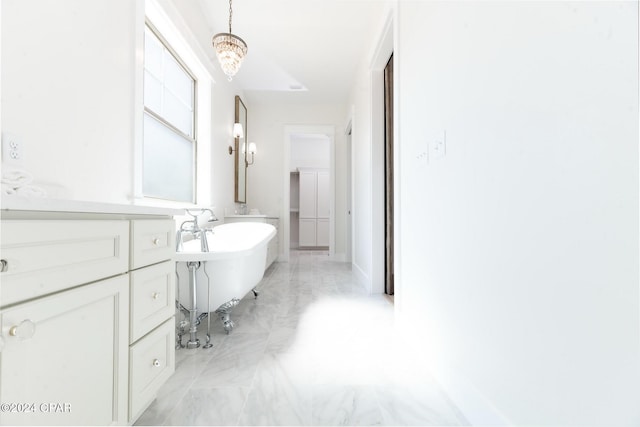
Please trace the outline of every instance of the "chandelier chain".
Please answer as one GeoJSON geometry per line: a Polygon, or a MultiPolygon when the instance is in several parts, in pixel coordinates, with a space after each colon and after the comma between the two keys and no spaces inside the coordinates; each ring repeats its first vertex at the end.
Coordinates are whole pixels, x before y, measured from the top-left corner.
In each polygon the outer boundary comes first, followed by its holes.
{"type": "Polygon", "coordinates": [[[232,31],[232,0],[229,0],[229,32],[231,35],[232,31]]]}

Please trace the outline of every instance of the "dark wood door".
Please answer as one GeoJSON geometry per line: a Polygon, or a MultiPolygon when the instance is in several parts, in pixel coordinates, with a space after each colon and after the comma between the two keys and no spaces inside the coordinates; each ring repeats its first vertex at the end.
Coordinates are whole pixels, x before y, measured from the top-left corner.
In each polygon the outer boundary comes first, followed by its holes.
{"type": "Polygon", "coordinates": [[[385,131],[385,249],[385,294],[394,295],[394,208],[393,204],[394,196],[394,172],[393,168],[394,160],[394,141],[393,104],[393,56],[392,54],[384,70],[384,103],[385,109],[384,113],[385,131]]]}

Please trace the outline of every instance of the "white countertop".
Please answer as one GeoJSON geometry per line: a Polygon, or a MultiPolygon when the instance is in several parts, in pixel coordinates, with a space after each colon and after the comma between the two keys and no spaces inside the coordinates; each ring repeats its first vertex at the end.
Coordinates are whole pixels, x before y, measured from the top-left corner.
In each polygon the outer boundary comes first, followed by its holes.
{"type": "Polygon", "coordinates": [[[70,200],[55,199],[47,198],[31,198],[14,195],[2,195],[0,207],[3,211],[27,211],[50,212],[94,213],[107,214],[136,215],[160,215],[165,216],[184,215],[184,210],[180,209],[127,204],[119,204],[70,200]]]}

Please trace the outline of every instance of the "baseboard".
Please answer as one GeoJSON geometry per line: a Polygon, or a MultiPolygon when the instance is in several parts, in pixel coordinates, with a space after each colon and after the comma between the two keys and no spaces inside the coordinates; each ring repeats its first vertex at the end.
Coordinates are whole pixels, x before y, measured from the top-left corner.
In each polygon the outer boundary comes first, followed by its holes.
{"type": "Polygon", "coordinates": [[[513,425],[469,379],[459,370],[444,361],[439,361],[435,353],[438,349],[425,350],[421,345],[421,340],[416,340],[416,337],[424,336],[416,328],[417,323],[397,313],[396,320],[404,342],[411,351],[411,353],[419,356],[426,373],[430,374],[438,383],[449,400],[459,411],[460,416],[473,426],[509,426],[513,425]]]}
{"type": "Polygon", "coordinates": [[[366,274],[357,264],[353,263],[352,264],[352,271],[354,274],[356,279],[359,284],[363,285],[368,292],[371,293],[372,287],[371,279],[366,274]]]}
{"type": "Polygon", "coordinates": [[[330,256],[330,258],[332,261],[341,262],[346,262],[346,254],[344,253],[334,253],[334,254],[330,256]]]}
{"type": "Polygon", "coordinates": [[[452,369],[443,367],[438,367],[433,369],[432,374],[440,385],[450,400],[460,411],[470,425],[477,426],[508,426],[512,425],[470,381],[464,376],[459,374],[452,369]]]}

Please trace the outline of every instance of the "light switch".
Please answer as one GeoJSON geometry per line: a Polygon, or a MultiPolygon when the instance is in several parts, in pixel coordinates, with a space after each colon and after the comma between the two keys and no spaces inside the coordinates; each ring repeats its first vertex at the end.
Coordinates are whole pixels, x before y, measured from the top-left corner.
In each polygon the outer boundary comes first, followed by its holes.
{"type": "Polygon", "coordinates": [[[434,159],[434,160],[442,158],[446,155],[446,131],[443,131],[437,135],[430,144],[430,151],[429,149],[430,158],[434,159]]]}

